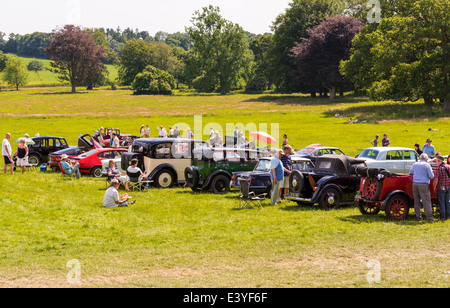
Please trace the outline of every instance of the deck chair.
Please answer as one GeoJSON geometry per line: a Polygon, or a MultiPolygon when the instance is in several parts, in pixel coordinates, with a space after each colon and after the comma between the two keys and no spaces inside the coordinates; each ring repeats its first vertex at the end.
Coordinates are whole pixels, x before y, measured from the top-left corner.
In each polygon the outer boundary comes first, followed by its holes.
{"type": "Polygon", "coordinates": [[[140,172],[131,172],[127,171],[128,179],[129,177],[128,184],[128,189],[133,191],[137,189],[137,190],[141,191],[148,187],[152,181],[140,181],[139,176],[140,178],[140,172]]]}
{"type": "Polygon", "coordinates": [[[253,208],[253,205],[258,205],[262,210],[263,208],[261,202],[262,201],[266,198],[267,194],[268,193],[264,193],[257,195],[253,192],[249,192],[249,184],[247,180],[243,179],[239,179],[241,195],[240,198],[240,207],[241,209],[248,208],[253,208]]]}
{"type": "Polygon", "coordinates": [[[72,179],[76,177],[75,173],[71,173],[71,174],[66,173],[62,167],[61,163],[58,163],[59,167],[61,171],[61,178],[65,180],[66,179],[72,179]]]}

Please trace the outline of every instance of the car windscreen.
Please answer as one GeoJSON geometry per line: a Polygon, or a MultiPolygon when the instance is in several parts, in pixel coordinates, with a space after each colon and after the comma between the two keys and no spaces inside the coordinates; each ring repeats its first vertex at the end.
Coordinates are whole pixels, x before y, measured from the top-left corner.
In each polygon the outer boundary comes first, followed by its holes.
{"type": "Polygon", "coordinates": [[[93,154],[98,152],[98,150],[96,149],[92,149],[94,150],[91,150],[80,155],[80,157],[87,157],[93,154]]]}
{"type": "Polygon", "coordinates": [[[296,154],[300,154],[298,155],[305,154],[309,154],[314,150],[316,149],[312,147],[310,148],[304,148],[295,153],[296,154]]]}
{"type": "Polygon", "coordinates": [[[361,154],[357,157],[362,158],[376,159],[379,153],[379,151],[378,150],[370,149],[365,149],[360,153],[361,154]]]}
{"type": "Polygon", "coordinates": [[[296,161],[298,162],[294,161],[293,160],[292,165],[293,170],[297,170],[303,172],[310,172],[312,171],[314,167],[313,166],[310,162],[296,161]]]}
{"type": "Polygon", "coordinates": [[[254,170],[254,171],[258,171],[269,172],[270,170],[270,168],[271,160],[263,159],[265,160],[260,160],[258,164],[254,170]]]}

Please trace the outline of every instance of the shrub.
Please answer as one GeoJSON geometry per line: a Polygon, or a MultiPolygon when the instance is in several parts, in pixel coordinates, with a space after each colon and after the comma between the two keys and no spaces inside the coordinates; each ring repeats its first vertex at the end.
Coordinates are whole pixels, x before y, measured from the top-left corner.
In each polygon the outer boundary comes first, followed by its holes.
{"type": "Polygon", "coordinates": [[[147,66],[141,73],[137,74],[132,84],[132,89],[135,90],[135,94],[172,94],[172,89],[176,87],[175,77],[165,71],[156,68],[152,66],[147,66]]]}
{"type": "Polygon", "coordinates": [[[248,82],[245,89],[247,90],[245,91],[256,92],[262,92],[266,90],[267,88],[267,81],[265,77],[263,76],[256,76],[248,82]]]}
{"type": "Polygon", "coordinates": [[[44,66],[43,62],[39,61],[40,60],[32,59],[27,65],[28,72],[29,71],[42,71],[44,70],[44,66]]]}

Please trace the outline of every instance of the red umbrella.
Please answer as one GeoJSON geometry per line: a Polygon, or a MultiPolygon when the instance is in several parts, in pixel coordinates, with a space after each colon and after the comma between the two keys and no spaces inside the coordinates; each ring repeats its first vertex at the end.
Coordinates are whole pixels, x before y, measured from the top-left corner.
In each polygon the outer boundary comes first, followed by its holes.
{"type": "Polygon", "coordinates": [[[250,136],[262,142],[264,142],[268,144],[277,144],[277,142],[274,137],[264,132],[250,132],[249,135],[250,136]]]}

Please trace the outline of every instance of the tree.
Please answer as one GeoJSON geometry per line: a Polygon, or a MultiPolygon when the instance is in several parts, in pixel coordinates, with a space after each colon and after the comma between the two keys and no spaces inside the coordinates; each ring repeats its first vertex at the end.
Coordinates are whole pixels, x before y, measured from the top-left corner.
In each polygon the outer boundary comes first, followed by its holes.
{"type": "Polygon", "coordinates": [[[132,39],[125,43],[121,51],[122,53],[119,58],[119,78],[124,85],[131,85],[136,75],[140,73],[149,65],[151,65],[157,68],[168,72],[173,75],[175,75],[179,67],[183,64],[174,52],[172,47],[162,42],[150,43],[142,40],[132,39]]]}
{"type": "Polygon", "coordinates": [[[0,72],[2,72],[6,67],[7,60],[7,56],[2,53],[4,52],[0,51],[0,72]]]}
{"type": "Polygon", "coordinates": [[[44,66],[43,62],[36,59],[32,59],[27,65],[27,69],[30,71],[35,71],[35,72],[44,70],[44,66]]]}
{"type": "Polygon", "coordinates": [[[335,17],[329,17],[315,27],[308,29],[308,37],[299,42],[292,50],[292,56],[295,60],[297,67],[297,80],[313,88],[325,88],[329,90],[331,99],[335,99],[336,95],[336,89],[349,87],[348,83],[339,72],[339,67],[340,61],[348,59],[352,42],[355,36],[360,33],[363,25],[359,19],[351,17],[345,17],[337,16],[335,17]]]}
{"type": "Polygon", "coordinates": [[[309,92],[309,88],[294,79],[295,64],[294,60],[290,55],[290,50],[303,38],[307,38],[307,29],[318,25],[325,17],[338,15],[342,13],[343,8],[339,1],[323,0],[293,0],[290,4],[285,13],[279,15],[273,23],[272,29],[274,33],[272,47],[269,51],[270,74],[272,74],[273,82],[279,92],[309,92]]]}
{"type": "Polygon", "coordinates": [[[16,56],[12,55],[7,58],[6,67],[3,73],[3,80],[7,83],[16,87],[16,90],[19,90],[19,86],[25,86],[28,82],[28,72],[26,68],[21,59],[16,56]]]}
{"type": "Polygon", "coordinates": [[[96,44],[93,37],[78,27],[71,25],[67,25],[60,29],[54,30],[51,35],[51,40],[45,52],[51,56],[51,63],[52,71],[60,75],[58,78],[63,81],[69,81],[72,87],[72,93],[76,93],[76,87],[88,84],[105,72],[106,70],[102,62],[106,58],[104,49],[96,44]]]}
{"type": "Polygon", "coordinates": [[[250,66],[253,56],[251,52],[248,48],[248,40],[243,30],[240,26],[225,19],[221,16],[219,8],[211,5],[209,7],[205,7],[200,11],[196,11],[192,19],[192,26],[185,29],[193,42],[193,50],[196,58],[201,61],[192,61],[202,66],[197,70],[202,72],[202,78],[209,78],[209,82],[215,81],[220,90],[221,94],[226,94],[232,89],[238,86],[244,76],[249,74],[250,66]]]}
{"type": "MultiPolygon", "coordinates": [[[[257,84],[259,85],[255,87],[249,87],[254,90],[264,90],[268,88],[270,89],[272,85],[272,76],[269,70],[269,63],[268,54],[271,47],[272,49],[273,39],[273,34],[268,33],[261,35],[255,36],[250,42],[249,48],[253,53],[255,58],[254,63],[255,66],[254,71],[254,75],[251,80],[253,85],[257,84]],[[265,84],[264,89],[262,89],[263,83],[263,79],[265,80],[265,84]]],[[[247,89],[249,86],[247,84],[247,89]]]]}
{"type": "Polygon", "coordinates": [[[422,98],[428,106],[439,100],[443,103],[444,109],[450,111],[450,31],[449,22],[450,2],[445,0],[418,0],[412,4],[405,0],[411,5],[401,10],[400,14],[381,19],[380,24],[375,29],[366,26],[360,35],[355,38],[354,45],[350,59],[341,64],[342,73],[354,80],[356,85],[367,91],[372,99],[380,100],[385,99],[391,99],[399,101],[415,101],[422,98]]]}
{"type": "Polygon", "coordinates": [[[132,84],[132,89],[136,91],[139,95],[141,93],[162,94],[170,94],[172,90],[176,86],[175,79],[172,75],[165,71],[161,70],[149,65],[144,69],[142,73],[137,74],[132,84]]]}
{"type": "Polygon", "coordinates": [[[17,54],[23,56],[34,57],[39,58],[43,58],[47,57],[43,49],[47,47],[50,40],[50,38],[47,33],[35,32],[31,34],[26,34],[19,37],[17,41],[17,54]]]}

